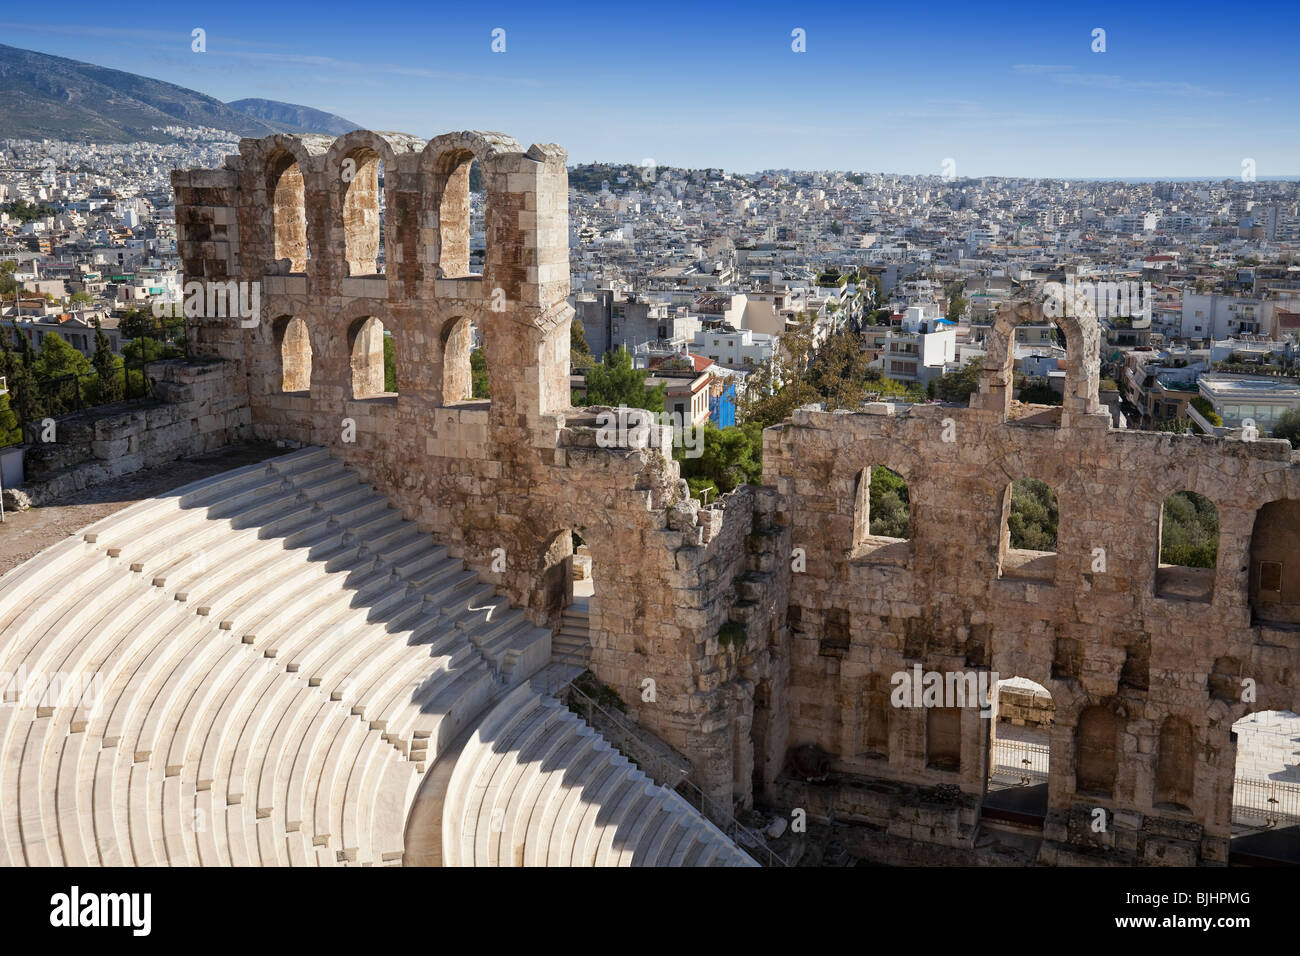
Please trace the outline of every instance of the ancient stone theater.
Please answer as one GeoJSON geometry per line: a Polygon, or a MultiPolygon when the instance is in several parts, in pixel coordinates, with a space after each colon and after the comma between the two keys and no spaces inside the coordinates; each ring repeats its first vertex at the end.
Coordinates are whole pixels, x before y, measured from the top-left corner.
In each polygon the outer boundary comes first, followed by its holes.
{"type": "Polygon", "coordinates": [[[280,135],[244,142],[220,169],[174,172],[178,242],[186,283],[234,301],[255,287],[259,310],[187,309],[187,358],[151,365],[154,401],[75,428],[50,474],[30,475],[34,499],[237,442],[278,444],[277,454],[117,511],[0,577],[0,672],[95,677],[72,703],[10,684],[0,716],[0,850],[7,864],[737,866],[830,862],[825,836],[842,859],[903,864],[1226,865],[1232,852],[1238,721],[1258,712],[1300,711],[1300,471],[1288,443],[1117,429],[1099,399],[1099,332],[1095,318],[1061,318],[1069,355],[1064,404],[1052,410],[1011,401],[1014,328],[1043,314],[1028,300],[1002,309],[993,325],[979,388],[968,405],[870,403],[848,412],[805,408],[763,434],[763,480],[705,504],[690,495],[672,455],[672,428],[636,424],[603,441],[598,408],[571,406],[568,185],[564,150],[477,131],[418,137],[358,130],[337,138],[280,135]],[[1211,500],[1220,525],[1217,568],[1181,569],[1160,563],[1162,502],[1181,491],[1211,500]],[[1057,550],[1031,553],[1010,546],[1011,484],[1024,477],[1048,484],[1060,506],[1057,550]],[[873,467],[889,467],[908,485],[910,535],[872,536],[868,488],[873,467]],[[966,703],[895,701],[896,675],[935,672],[995,688],[966,703]],[[1031,733],[1039,742],[1019,787],[995,787],[997,754],[1031,733]],[[481,172],[486,241],[480,264],[470,248],[471,167],[481,172]],[[491,398],[472,398],[471,350],[482,348],[491,398]],[[391,348],[397,382],[385,381],[385,348],[391,348]]]}

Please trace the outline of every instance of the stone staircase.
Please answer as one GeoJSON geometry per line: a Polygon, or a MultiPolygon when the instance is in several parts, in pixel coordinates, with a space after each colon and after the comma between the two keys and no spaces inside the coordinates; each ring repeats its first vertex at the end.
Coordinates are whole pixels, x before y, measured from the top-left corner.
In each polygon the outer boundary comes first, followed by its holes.
{"type": "Polygon", "coordinates": [[[457,759],[443,806],[441,849],[445,866],[757,866],[755,862],[676,793],[655,783],[560,702],[523,685],[503,699],[472,734],[457,759]]]}
{"type": "Polygon", "coordinates": [[[590,641],[588,604],[584,599],[571,604],[564,609],[558,629],[552,637],[552,662],[576,666],[585,670],[589,664],[591,648],[590,641]]]}

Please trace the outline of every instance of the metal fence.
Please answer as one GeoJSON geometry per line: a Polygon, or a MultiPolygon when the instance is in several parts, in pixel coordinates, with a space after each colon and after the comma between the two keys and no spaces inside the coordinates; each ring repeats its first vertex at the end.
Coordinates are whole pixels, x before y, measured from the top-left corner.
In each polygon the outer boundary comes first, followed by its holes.
{"type": "Polygon", "coordinates": [[[1035,783],[1044,782],[1048,780],[1050,751],[1048,746],[995,738],[989,769],[990,778],[996,775],[1016,777],[1035,783]]]}
{"type": "Polygon", "coordinates": [[[1232,822],[1237,825],[1255,828],[1265,828],[1300,825],[1300,785],[1258,778],[1236,777],[1234,783],[1232,806],[1232,822]]]}
{"type": "MultiPolygon", "coordinates": [[[[147,375],[148,362],[139,364],[125,364],[114,372],[107,395],[97,374],[63,376],[55,379],[36,380],[29,386],[31,395],[23,395],[16,384],[8,390],[8,405],[22,427],[45,418],[55,418],[113,402],[147,398],[152,395],[152,385],[147,375]]],[[[0,436],[0,445],[5,442],[0,436]]]]}

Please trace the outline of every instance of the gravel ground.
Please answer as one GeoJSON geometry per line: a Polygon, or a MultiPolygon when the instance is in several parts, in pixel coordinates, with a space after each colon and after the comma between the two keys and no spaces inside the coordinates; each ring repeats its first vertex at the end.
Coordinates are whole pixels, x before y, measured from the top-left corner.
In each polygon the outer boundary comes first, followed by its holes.
{"type": "Polygon", "coordinates": [[[233,445],[211,454],[180,460],[129,475],[44,506],[16,513],[6,511],[4,524],[0,524],[0,574],[7,572],[63,538],[129,505],[218,473],[289,453],[268,443],[233,445]]]}

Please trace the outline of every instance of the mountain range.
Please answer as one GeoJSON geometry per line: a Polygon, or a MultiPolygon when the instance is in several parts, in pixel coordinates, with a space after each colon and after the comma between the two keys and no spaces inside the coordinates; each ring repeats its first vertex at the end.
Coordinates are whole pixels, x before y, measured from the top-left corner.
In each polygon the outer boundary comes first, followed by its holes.
{"type": "Polygon", "coordinates": [[[303,106],[262,99],[241,99],[228,104],[199,92],[159,80],[70,59],[0,44],[0,138],[55,139],[82,142],[170,142],[176,138],[160,129],[167,126],[209,127],[240,136],[262,137],[276,132],[340,134],[360,127],[356,124],[330,113],[303,106]]]}

